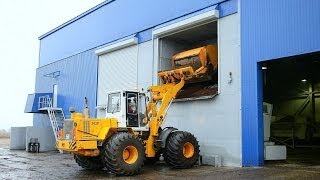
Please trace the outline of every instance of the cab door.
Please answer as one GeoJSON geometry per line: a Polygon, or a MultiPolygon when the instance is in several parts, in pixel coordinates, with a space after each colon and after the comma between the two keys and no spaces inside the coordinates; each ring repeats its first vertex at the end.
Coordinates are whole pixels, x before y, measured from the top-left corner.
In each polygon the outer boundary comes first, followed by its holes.
{"type": "Polygon", "coordinates": [[[108,94],[107,104],[106,113],[106,117],[111,118],[116,118],[118,122],[118,126],[121,127],[125,127],[125,123],[123,123],[122,111],[123,111],[121,107],[122,106],[121,97],[121,92],[114,92],[116,93],[112,93],[108,94]]]}
{"type": "Polygon", "coordinates": [[[139,127],[138,110],[138,93],[136,92],[131,92],[127,91],[126,94],[126,121],[127,127],[139,127]]]}

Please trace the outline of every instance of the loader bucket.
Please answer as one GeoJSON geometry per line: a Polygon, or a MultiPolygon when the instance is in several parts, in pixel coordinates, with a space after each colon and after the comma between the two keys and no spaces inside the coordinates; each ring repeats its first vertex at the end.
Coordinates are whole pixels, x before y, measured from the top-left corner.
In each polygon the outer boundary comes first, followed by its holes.
{"type": "Polygon", "coordinates": [[[172,70],[162,71],[158,72],[158,76],[163,84],[174,83],[178,83],[183,77],[185,81],[185,86],[179,92],[176,99],[196,99],[199,97],[212,97],[217,95],[217,74],[218,64],[217,45],[209,45],[185,51],[175,54],[172,58],[172,70]]]}
{"type": "Polygon", "coordinates": [[[183,76],[185,79],[187,84],[190,83],[194,83],[208,81],[212,80],[212,79],[215,74],[217,70],[217,45],[208,45],[201,47],[185,51],[175,54],[172,58],[172,70],[162,71],[158,73],[158,74],[163,84],[178,82],[183,76]]]}

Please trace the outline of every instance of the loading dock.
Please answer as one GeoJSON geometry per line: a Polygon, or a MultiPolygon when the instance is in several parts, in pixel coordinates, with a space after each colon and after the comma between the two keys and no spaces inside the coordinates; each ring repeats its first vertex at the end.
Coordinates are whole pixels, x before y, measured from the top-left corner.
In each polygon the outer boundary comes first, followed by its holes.
{"type": "MultiPolygon", "coordinates": [[[[219,12],[215,9],[197,15],[186,19],[176,20],[160,26],[155,28],[153,35],[156,40],[156,57],[155,57],[157,65],[157,71],[164,71],[172,68],[173,64],[172,57],[178,53],[196,48],[203,47],[210,45],[216,45],[219,49],[218,40],[218,22],[219,12]]],[[[202,99],[211,98],[218,94],[218,74],[214,74],[211,82],[188,85],[181,91],[177,99],[183,100],[202,99]]]]}

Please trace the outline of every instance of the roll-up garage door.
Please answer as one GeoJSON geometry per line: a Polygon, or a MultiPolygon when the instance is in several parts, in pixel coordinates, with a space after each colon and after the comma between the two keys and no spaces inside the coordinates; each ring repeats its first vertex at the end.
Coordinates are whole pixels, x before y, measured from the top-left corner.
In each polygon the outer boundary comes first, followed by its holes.
{"type": "MultiPolygon", "coordinates": [[[[99,57],[98,74],[98,82],[97,103],[98,107],[101,107],[105,106],[107,99],[107,93],[109,92],[121,90],[126,89],[131,90],[137,88],[137,57],[138,49],[137,45],[133,45],[128,47],[120,49],[115,51],[100,55],[99,57]]],[[[105,109],[99,108],[98,109],[97,115],[99,119],[100,118],[105,117],[105,109]]]]}

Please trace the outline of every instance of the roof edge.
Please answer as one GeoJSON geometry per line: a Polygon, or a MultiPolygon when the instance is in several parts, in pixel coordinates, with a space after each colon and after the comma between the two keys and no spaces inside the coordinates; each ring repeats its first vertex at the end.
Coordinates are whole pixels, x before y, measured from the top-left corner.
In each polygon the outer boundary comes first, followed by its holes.
{"type": "Polygon", "coordinates": [[[91,8],[83,13],[62,24],[53,29],[46,33],[38,37],[39,41],[40,40],[48,36],[61,29],[78,20],[88,15],[93,12],[110,3],[116,0],[105,0],[105,1],[91,8]]]}

